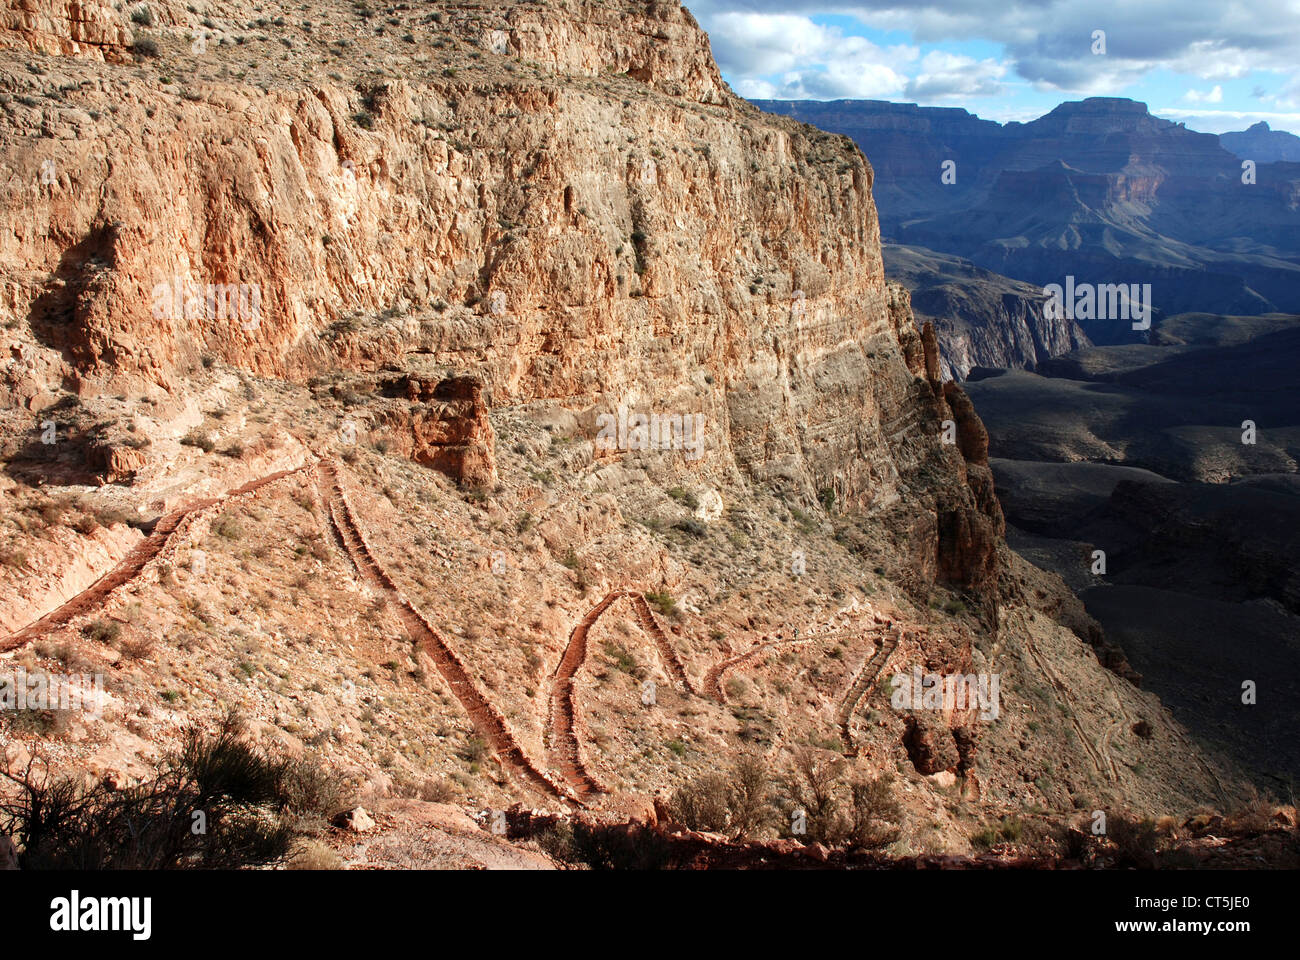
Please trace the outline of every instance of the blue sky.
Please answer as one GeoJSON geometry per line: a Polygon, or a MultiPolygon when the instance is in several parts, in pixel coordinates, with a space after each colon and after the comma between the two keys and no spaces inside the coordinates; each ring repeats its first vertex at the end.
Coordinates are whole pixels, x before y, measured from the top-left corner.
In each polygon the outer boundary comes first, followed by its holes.
{"type": "Polygon", "coordinates": [[[1122,0],[1079,3],[1072,0],[864,0],[840,3],[808,0],[686,0],[709,35],[725,79],[744,97],[785,99],[867,98],[961,107],[998,121],[1034,119],[1064,101],[1090,96],[1124,96],[1146,102],[1154,113],[1211,133],[1242,129],[1260,119],[1279,129],[1300,133],[1300,0],[1122,0]],[[1093,38],[1098,29],[1105,33],[1104,52],[1093,38]]]}

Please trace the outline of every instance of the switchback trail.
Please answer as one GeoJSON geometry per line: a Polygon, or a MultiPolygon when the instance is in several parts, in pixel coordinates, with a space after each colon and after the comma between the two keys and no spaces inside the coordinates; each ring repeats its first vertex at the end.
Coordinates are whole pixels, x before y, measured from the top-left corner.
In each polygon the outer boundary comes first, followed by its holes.
{"type": "Polygon", "coordinates": [[[720,704],[727,702],[727,698],[723,694],[723,674],[742,663],[752,660],[760,654],[772,649],[790,644],[805,644],[821,638],[814,636],[799,636],[784,640],[772,640],[722,661],[713,664],[705,675],[705,692],[720,704]]]}
{"type": "Polygon", "coordinates": [[[624,591],[612,591],[587,613],[572,630],[563,655],[553,675],[550,703],[550,738],[549,747],[553,764],[559,768],[566,781],[584,801],[597,793],[605,792],[605,788],[592,776],[583,763],[575,728],[576,720],[576,708],[574,700],[574,677],[585,660],[587,647],[587,634],[590,628],[613,602],[624,595],[624,591]]]}
{"type": "Polygon", "coordinates": [[[616,600],[626,597],[632,601],[637,622],[656,644],[666,669],[681,685],[687,694],[695,693],[678,656],[642,594],[631,590],[615,590],[610,592],[573,627],[564,652],[552,678],[549,725],[549,754],[553,764],[560,769],[566,781],[583,800],[606,790],[583,764],[576,728],[576,711],[574,680],[587,655],[587,634],[594,624],[616,600]]]}
{"type": "Polygon", "coordinates": [[[859,704],[875,686],[877,681],[900,642],[902,633],[900,627],[896,636],[886,633],[878,638],[878,645],[871,658],[865,662],[841,702],[837,717],[845,755],[852,757],[857,755],[857,749],[853,741],[851,729],[851,721],[859,704]]]}
{"type": "Polygon", "coordinates": [[[638,622],[644,631],[649,634],[656,644],[666,668],[688,693],[695,693],[683,665],[669,639],[651,610],[643,594],[635,592],[629,592],[625,594],[632,599],[638,622]]]}
{"type": "Polygon", "coordinates": [[[54,629],[65,625],[73,619],[88,614],[103,604],[114,591],[138,578],[146,566],[166,548],[176,534],[199,514],[213,507],[252,493],[269,484],[299,473],[308,467],[304,466],[274,473],[249,482],[221,496],[202,499],[163,516],[156,520],[149,534],[110,570],[85,589],[58,607],[12,634],[0,644],[0,653],[14,650],[54,629]]]}
{"type": "Polygon", "coordinates": [[[1103,763],[1103,757],[1093,745],[1079,722],[1066,686],[1046,665],[1040,657],[1028,635],[1023,638],[1025,650],[1030,654],[1041,675],[1047,678],[1060,694],[1065,705],[1073,728],[1083,748],[1090,758],[1098,773],[1104,775],[1108,773],[1112,781],[1119,779],[1108,754],[1103,763]]]}
{"type": "Polygon", "coordinates": [[[443,638],[403,594],[368,546],[345,493],[337,464],[330,460],[321,460],[318,469],[325,509],[337,540],[362,576],[392,600],[405,627],[434,662],[440,673],[477,728],[481,731],[503,762],[539,790],[573,802],[576,798],[571,792],[537,767],[525,754],[511,731],[505,718],[478,690],[464,664],[443,638]]]}
{"type": "Polygon", "coordinates": [[[804,636],[780,639],[760,644],[743,653],[725,659],[717,663],[707,671],[705,681],[706,694],[721,703],[727,703],[722,687],[722,679],[726,672],[756,657],[764,652],[777,647],[814,641],[832,641],[860,637],[863,631],[848,629],[834,632],[820,633],[811,632],[804,636]]]}

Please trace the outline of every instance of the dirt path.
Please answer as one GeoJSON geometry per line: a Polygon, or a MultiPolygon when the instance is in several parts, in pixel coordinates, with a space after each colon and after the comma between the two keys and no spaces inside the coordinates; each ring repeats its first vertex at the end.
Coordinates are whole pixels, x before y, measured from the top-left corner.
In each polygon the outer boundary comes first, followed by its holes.
{"type": "Polygon", "coordinates": [[[1112,781],[1118,780],[1117,773],[1107,751],[1104,758],[1092,744],[1077,718],[1077,714],[1065,685],[1046,665],[1037,652],[1029,638],[1023,637],[1025,649],[1030,655],[1041,675],[1045,676],[1061,696],[1069,715],[1071,723],[1083,748],[1090,758],[1097,772],[1103,775],[1109,774],[1112,781]]]}
{"type": "Polygon", "coordinates": [[[368,546],[345,493],[337,463],[323,459],[317,468],[327,513],[336,539],[351,559],[361,576],[373,586],[389,595],[406,629],[433,661],[451,690],[503,763],[540,791],[572,801],[579,799],[535,765],[525,754],[511,731],[505,718],[478,690],[464,664],[443,638],[403,594],[368,546]]]}
{"type": "Polygon", "coordinates": [[[654,641],[667,672],[673,676],[688,695],[696,693],[668,636],[659,624],[642,593],[631,590],[614,590],[609,593],[574,626],[562,657],[553,675],[550,705],[548,753],[553,764],[561,770],[565,780],[583,800],[606,790],[582,763],[580,745],[577,734],[574,680],[587,656],[587,635],[592,626],[616,600],[625,597],[631,599],[638,624],[654,641]]]}
{"type": "Polygon", "coordinates": [[[559,768],[566,781],[582,799],[586,800],[595,794],[605,792],[605,788],[592,776],[583,763],[576,731],[576,707],[574,695],[574,678],[586,658],[588,630],[616,600],[625,595],[624,591],[612,591],[587,613],[572,630],[563,655],[553,675],[550,703],[550,730],[549,747],[552,763],[559,768]]]}
{"type": "Polygon", "coordinates": [[[762,653],[775,648],[800,643],[810,642],[821,637],[812,635],[805,637],[785,639],[763,643],[746,652],[721,661],[710,668],[706,675],[705,684],[706,692],[720,703],[727,703],[722,686],[722,679],[726,672],[756,657],[762,653]]]}
{"type": "Polygon", "coordinates": [[[183,532],[198,515],[212,508],[253,493],[270,484],[308,469],[304,466],[295,469],[280,471],[247,483],[221,496],[203,499],[160,517],[154,524],[150,533],[127,554],[119,563],[84,590],[40,618],[15,632],[0,643],[0,653],[14,650],[75,619],[90,613],[102,605],[115,590],[136,580],[148,564],[162,553],[179,531],[183,532]]]}
{"type": "Polygon", "coordinates": [[[845,755],[850,757],[857,756],[858,752],[852,737],[851,722],[858,705],[875,687],[889,660],[901,641],[901,628],[896,636],[885,633],[879,637],[879,644],[870,659],[866,661],[841,702],[837,717],[845,755]]]}
{"type": "Polygon", "coordinates": [[[639,624],[646,633],[650,635],[658,647],[661,658],[667,670],[681,685],[685,691],[692,694],[696,693],[675,650],[667,635],[658,622],[642,593],[629,592],[625,594],[632,599],[636,616],[639,624]]]}

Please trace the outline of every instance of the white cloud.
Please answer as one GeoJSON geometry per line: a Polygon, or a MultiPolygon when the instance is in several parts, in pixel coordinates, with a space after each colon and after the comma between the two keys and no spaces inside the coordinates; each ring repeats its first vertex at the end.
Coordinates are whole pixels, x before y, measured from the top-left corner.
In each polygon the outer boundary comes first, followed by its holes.
{"type": "Polygon", "coordinates": [[[908,82],[906,96],[921,101],[949,99],[965,99],[976,96],[994,96],[1002,93],[1005,89],[1001,81],[1007,72],[1007,67],[993,59],[977,60],[967,56],[933,50],[922,59],[919,73],[908,82]]]}
{"type": "MultiPolygon", "coordinates": [[[[962,43],[977,39],[1001,46],[1006,54],[992,63],[1036,86],[1065,94],[1114,94],[1159,69],[1190,76],[1211,84],[1241,78],[1255,71],[1272,71],[1300,83],[1300,8],[1295,0],[1198,0],[1097,0],[1083,5],[1074,0],[686,0],[718,44],[719,34],[739,34],[724,25],[727,17],[748,17],[754,25],[767,21],[752,49],[743,41],[730,43],[727,57],[719,57],[730,76],[758,76],[774,71],[762,68],[773,47],[794,59],[829,57],[828,45],[797,45],[823,31],[808,16],[830,13],[853,16],[872,29],[906,32],[918,44],[962,43]],[[1106,32],[1106,54],[1093,55],[1091,35],[1097,28],[1106,32]]],[[[1005,78],[981,62],[964,65],[977,76],[972,80],[916,64],[906,67],[884,56],[869,61],[906,75],[913,90],[935,89],[937,96],[983,96],[1005,78]]],[[[776,68],[807,72],[811,66],[805,62],[776,68]]],[[[1300,92],[1293,86],[1290,96],[1300,100],[1300,92]]]]}
{"type": "Polygon", "coordinates": [[[1183,99],[1191,103],[1221,103],[1224,95],[1220,85],[1215,85],[1210,91],[1203,93],[1194,89],[1189,89],[1184,95],[1183,99]]]}
{"type": "Polygon", "coordinates": [[[906,66],[919,58],[918,49],[907,45],[881,47],[864,38],[844,35],[838,28],[820,26],[804,16],[730,12],[714,15],[708,23],[714,54],[721,68],[736,79],[737,92],[744,96],[786,99],[878,98],[901,95],[907,86],[906,66]],[[779,74],[779,84],[766,79],[779,74]]]}

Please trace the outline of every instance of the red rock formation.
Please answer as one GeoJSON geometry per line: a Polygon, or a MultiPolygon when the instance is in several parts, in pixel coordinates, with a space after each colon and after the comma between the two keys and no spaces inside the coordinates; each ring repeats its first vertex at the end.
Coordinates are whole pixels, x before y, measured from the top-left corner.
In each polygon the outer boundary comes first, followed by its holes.
{"type": "Polygon", "coordinates": [[[106,482],[113,483],[132,479],[145,465],[147,461],[146,455],[139,449],[131,446],[100,441],[92,443],[88,450],[89,467],[101,474],[106,482]]]}
{"type": "Polygon", "coordinates": [[[383,415],[384,424],[395,432],[397,444],[415,462],[437,469],[460,482],[473,486],[489,486],[496,483],[495,434],[489,418],[482,381],[472,376],[458,376],[437,380],[422,380],[415,377],[404,377],[387,385],[387,389],[399,391],[411,404],[403,409],[386,411],[383,415]]]}

